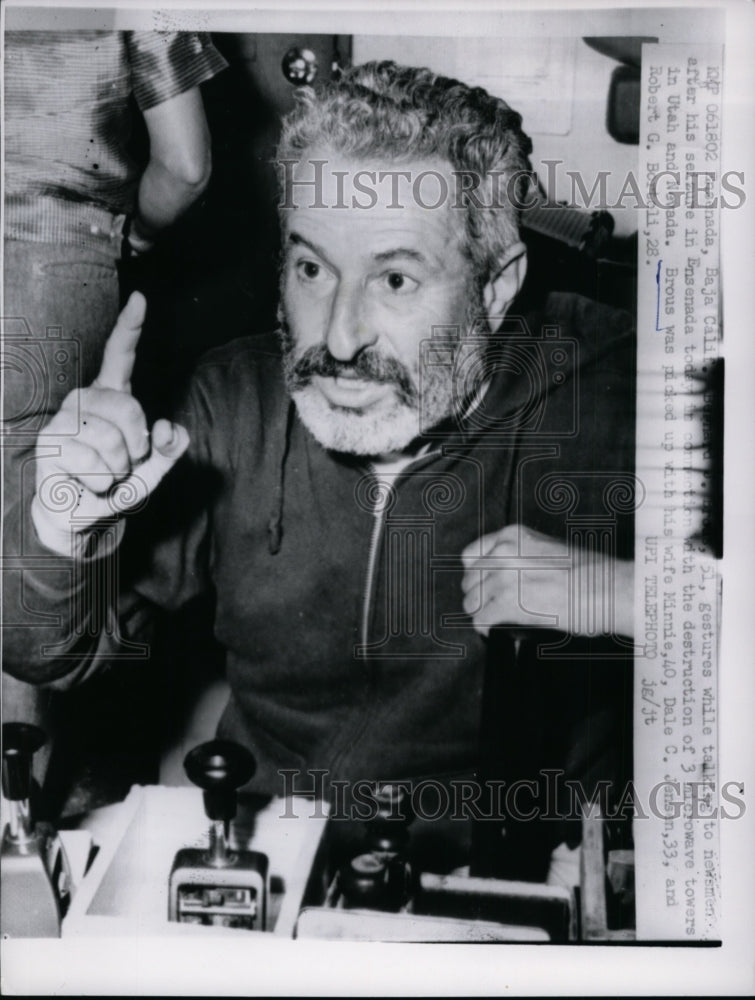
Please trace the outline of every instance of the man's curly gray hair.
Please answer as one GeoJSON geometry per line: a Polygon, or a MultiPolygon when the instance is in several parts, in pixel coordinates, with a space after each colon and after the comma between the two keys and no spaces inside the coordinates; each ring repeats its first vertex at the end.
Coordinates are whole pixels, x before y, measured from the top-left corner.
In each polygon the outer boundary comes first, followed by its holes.
{"type": "Polygon", "coordinates": [[[285,116],[278,151],[278,161],[302,159],[308,152],[325,150],[359,159],[381,158],[388,162],[440,158],[448,162],[459,177],[467,176],[475,182],[457,189],[459,207],[465,210],[466,237],[464,250],[471,260],[480,285],[494,277],[509,248],[518,241],[518,209],[523,205],[533,178],[529,157],[533,145],[521,127],[521,116],[499,98],[424,68],[403,67],[388,61],[367,63],[348,70],[314,89],[307,87],[297,90],[295,108],[285,116]]]}

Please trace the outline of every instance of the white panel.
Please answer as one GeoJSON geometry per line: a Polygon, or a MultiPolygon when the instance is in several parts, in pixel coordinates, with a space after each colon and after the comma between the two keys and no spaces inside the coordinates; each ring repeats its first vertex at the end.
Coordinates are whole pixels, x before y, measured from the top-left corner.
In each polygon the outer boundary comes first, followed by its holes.
{"type": "Polygon", "coordinates": [[[576,39],[543,37],[528,39],[504,37],[470,38],[411,37],[357,36],[353,39],[353,62],[357,64],[373,60],[392,59],[409,65],[426,66],[436,73],[458,79],[473,86],[481,86],[495,96],[503,98],[522,114],[527,131],[550,135],[566,135],[571,130],[576,39]]]}

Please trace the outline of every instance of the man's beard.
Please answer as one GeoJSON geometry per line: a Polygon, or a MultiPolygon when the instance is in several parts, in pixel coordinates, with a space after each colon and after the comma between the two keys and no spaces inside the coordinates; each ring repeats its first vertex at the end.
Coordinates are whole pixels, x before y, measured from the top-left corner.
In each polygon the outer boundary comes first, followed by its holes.
{"type": "MultiPolygon", "coordinates": [[[[373,348],[365,348],[350,362],[342,362],[331,355],[324,343],[313,345],[297,358],[294,340],[282,307],[279,314],[285,384],[295,404],[301,421],[320,444],[329,450],[363,456],[374,456],[405,451],[420,436],[461,411],[478,385],[470,385],[470,372],[482,372],[484,348],[479,339],[470,340],[460,339],[452,364],[425,364],[419,356],[414,374],[404,363],[373,348]],[[339,406],[330,402],[312,382],[313,376],[334,377],[340,374],[366,381],[392,385],[393,391],[365,408],[339,406]],[[464,378],[459,382],[458,362],[460,349],[464,352],[464,378]]],[[[468,310],[466,329],[480,316],[480,306],[476,303],[468,310]]]]}

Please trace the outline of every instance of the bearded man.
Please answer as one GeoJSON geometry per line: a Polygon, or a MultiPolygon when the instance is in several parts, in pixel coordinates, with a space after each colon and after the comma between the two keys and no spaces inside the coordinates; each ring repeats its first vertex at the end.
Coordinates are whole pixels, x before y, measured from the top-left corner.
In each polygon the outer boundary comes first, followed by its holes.
{"type": "MultiPolygon", "coordinates": [[[[145,303],[133,295],[110,338],[96,382],[71,395],[40,438],[25,556],[48,558],[43,571],[24,568],[22,602],[31,618],[8,638],[5,655],[15,675],[41,684],[87,673],[111,655],[133,655],[147,605],[179,609],[203,592],[215,595],[215,635],[225,649],[230,695],[218,732],[253,749],[259,765],[251,789],[271,794],[285,790],[280,774],[325,775],[323,789],[374,779],[435,779],[474,774],[479,762],[484,675],[491,629],[498,625],[500,669],[516,664],[542,685],[535,645],[528,661],[525,628],[552,628],[548,677],[526,707],[514,689],[493,710],[493,731],[536,713],[548,737],[555,705],[566,771],[579,778],[613,774],[605,756],[616,743],[615,668],[594,656],[602,640],[626,652],[632,608],[631,538],[626,472],[633,460],[630,324],[609,310],[570,296],[553,296],[535,329],[509,313],[527,269],[517,221],[530,182],[529,143],[517,114],[498,98],[427,71],[383,63],[357,67],[317,91],[305,90],[284,124],[279,152],[283,246],[280,329],[275,336],[253,336],[216,349],[200,363],[181,413],[148,429],[142,409],[130,393],[130,379],[145,303]],[[50,568],[50,551],[65,557],[50,568]]],[[[554,763],[535,749],[532,765],[554,763]]]]}

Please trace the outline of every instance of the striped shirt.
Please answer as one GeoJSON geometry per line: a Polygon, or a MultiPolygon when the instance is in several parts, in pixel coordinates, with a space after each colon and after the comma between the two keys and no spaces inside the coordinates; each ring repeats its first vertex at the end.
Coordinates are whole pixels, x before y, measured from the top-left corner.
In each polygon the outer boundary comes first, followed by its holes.
{"type": "Polygon", "coordinates": [[[227,65],[206,33],[74,31],[23,31],[5,32],[5,238],[80,245],[117,252],[124,216],[133,209],[142,165],[136,164],[126,151],[133,127],[132,93],[142,112],[194,87],[218,73],[227,65]]]}

